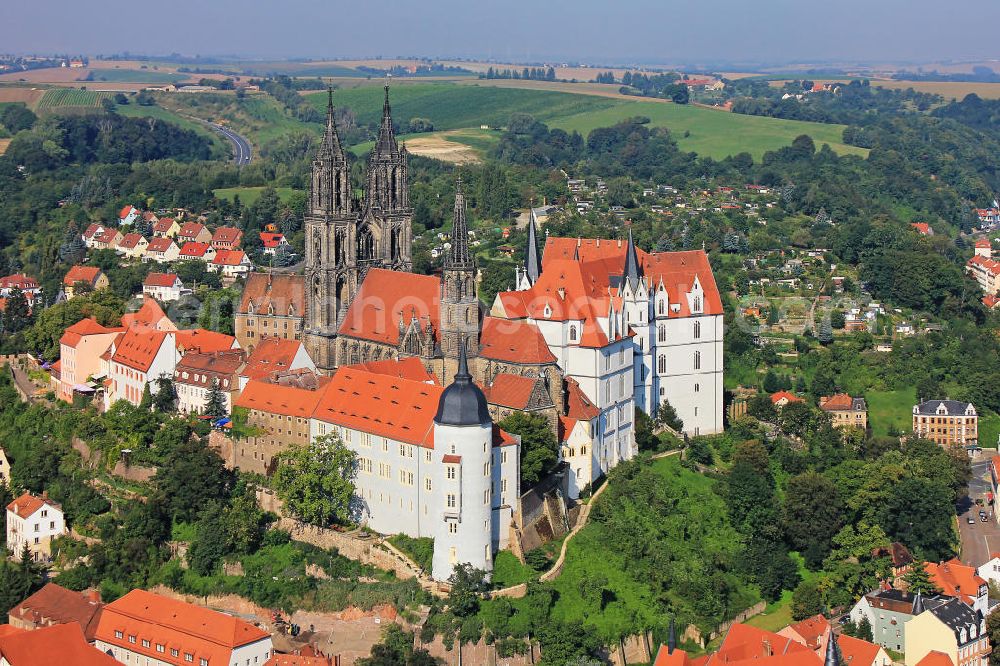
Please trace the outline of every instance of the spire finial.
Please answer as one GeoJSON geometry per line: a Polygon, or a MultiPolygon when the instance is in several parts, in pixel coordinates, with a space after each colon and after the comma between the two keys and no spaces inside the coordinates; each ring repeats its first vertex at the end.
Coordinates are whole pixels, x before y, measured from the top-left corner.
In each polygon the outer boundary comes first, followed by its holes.
{"type": "Polygon", "coordinates": [[[525,262],[525,271],[532,286],[539,278],[541,273],[541,263],[538,255],[536,231],[536,216],[533,209],[530,209],[529,217],[528,234],[526,247],[525,262]]]}
{"type": "Polygon", "coordinates": [[[839,653],[837,647],[836,635],[831,627],[828,637],[825,656],[824,666],[840,666],[840,662],[839,653]]]}
{"type": "Polygon", "coordinates": [[[470,383],[472,379],[468,369],[468,365],[466,347],[466,335],[460,335],[459,340],[459,350],[458,369],[454,379],[455,379],[455,383],[470,383]]]}
{"type": "Polygon", "coordinates": [[[628,242],[623,273],[623,280],[628,282],[634,290],[637,286],[641,275],[641,270],[633,237],[631,227],[628,232],[628,242]]]}
{"type": "Polygon", "coordinates": [[[468,243],[468,227],[466,210],[461,180],[459,176],[456,183],[456,189],[450,252],[446,255],[445,268],[450,268],[466,270],[471,268],[471,261],[468,243]]]}

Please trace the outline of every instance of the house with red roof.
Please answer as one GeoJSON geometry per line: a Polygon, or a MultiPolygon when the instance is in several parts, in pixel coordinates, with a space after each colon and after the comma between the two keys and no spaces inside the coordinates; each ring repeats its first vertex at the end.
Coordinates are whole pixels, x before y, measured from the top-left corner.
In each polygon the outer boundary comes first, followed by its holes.
{"type": "Polygon", "coordinates": [[[184,414],[201,414],[205,412],[210,391],[214,386],[223,394],[226,414],[231,413],[232,405],[240,390],[240,374],[246,364],[246,353],[239,349],[207,352],[193,351],[185,354],[178,362],[174,374],[174,384],[178,398],[178,410],[184,414]]]}
{"type": "Polygon", "coordinates": [[[926,562],[925,568],[931,580],[941,591],[944,595],[958,598],[985,616],[989,613],[988,582],[979,576],[976,567],[967,565],[954,558],[940,563],[926,562]]]}
{"type": "Polygon", "coordinates": [[[97,385],[90,379],[102,375],[101,356],[108,350],[114,340],[124,330],[120,328],[110,328],[102,326],[93,317],[80,321],[66,328],[60,339],[60,374],[57,398],[72,403],[74,395],[79,394],[93,397],[97,390],[97,385]]]}
{"type": "Polygon", "coordinates": [[[775,407],[780,408],[794,402],[803,402],[802,398],[799,397],[788,391],[778,391],[770,395],[770,400],[775,407]]]}
{"type": "MultiPolygon", "coordinates": [[[[791,639],[811,649],[818,657],[823,658],[827,651],[830,639],[833,634],[831,624],[823,615],[819,614],[788,626],[778,632],[779,636],[791,639]]],[[[841,663],[856,666],[892,666],[893,662],[884,649],[879,645],[843,634],[836,637],[842,658],[841,663]]]]}
{"type": "Polygon", "coordinates": [[[93,589],[82,592],[72,591],[54,583],[47,583],[41,589],[22,601],[8,612],[8,621],[11,626],[25,630],[34,630],[42,627],[73,623],[79,625],[87,641],[92,641],[102,607],[100,592],[93,589]]]}
{"type": "Polygon", "coordinates": [[[916,663],[916,666],[955,666],[955,662],[946,653],[936,650],[932,650],[925,656],[916,663]]]}
{"type": "Polygon", "coordinates": [[[74,265],[65,275],[63,281],[63,288],[67,300],[72,298],[80,292],[81,285],[88,292],[104,289],[109,286],[109,281],[107,277],[100,268],[94,266],[74,265]]]}
{"type": "Polygon", "coordinates": [[[706,656],[693,658],[684,651],[671,644],[661,646],[652,666],[822,666],[825,662],[812,649],[790,638],[745,624],[735,623],[727,632],[718,650],[706,656]]]}
{"type": "Polygon", "coordinates": [[[13,294],[15,290],[20,290],[28,302],[29,306],[34,305],[35,300],[40,296],[42,290],[37,280],[24,274],[19,273],[0,278],[0,298],[8,298],[13,294]]]}
{"type": "Polygon", "coordinates": [[[119,400],[125,400],[135,405],[140,403],[147,385],[153,395],[160,389],[156,380],[160,378],[172,379],[180,354],[177,349],[175,332],[155,330],[144,327],[131,327],[112,344],[109,371],[110,386],[105,398],[107,408],[119,400]]]}
{"type": "Polygon", "coordinates": [[[243,278],[247,277],[254,266],[244,251],[236,249],[230,250],[224,249],[220,249],[207,267],[208,271],[221,273],[223,280],[230,283],[238,278],[243,278]]]}
{"type": "Polygon", "coordinates": [[[119,225],[129,225],[135,222],[139,218],[141,214],[139,210],[133,206],[129,205],[125,205],[119,213],[118,219],[119,225]]]}
{"type": "Polygon", "coordinates": [[[203,223],[196,222],[187,222],[181,225],[176,237],[178,244],[182,246],[186,243],[191,242],[203,243],[208,244],[212,239],[212,234],[203,223]]]}
{"type": "Polygon", "coordinates": [[[213,234],[210,243],[217,250],[233,250],[239,248],[243,237],[243,233],[239,228],[222,226],[217,228],[213,234]]]}
{"type": "Polygon", "coordinates": [[[51,555],[51,539],[66,534],[67,530],[61,506],[48,498],[47,493],[37,496],[26,492],[9,503],[6,508],[6,545],[16,559],[20,559],[25,547],[34,561],[47,561],[51,555]]]}
{"type": "Polygon", "coordinates": [[[172,332],[177,331],[177,327],[164,312],[156,300],[148,296],[144,296],[142,304],[137,311],[124,313],[121,318],[122,326],[126,329],[152,330],[172,332]]]}
{"type": "Polygon", "coordinates": [[[260,232],[259,234],[263,249],[264,254],[273,255],[279,246],[288,245],[288,242],[283,234],[279,232],[260,232]]]}
{"type": "Polygon", "coordinates": [[[156,238],[165,238],[172,239],[176,237],[180,231],[181,225],[173,218],[165,217],[157,220],[152,224],[153,236],[156,238]]]}
{"type": "Polygon", "coordinates": [[[265,337],[259,341],[248,356],[246,364],[240,372],[240,390],[242,391],[250,380],[264,380],[276,373],[304,370],[316,372],[316,367],[301,341],[274,337],[265,337]]]}
{"type": "Polygon", "coordinates": [[[933,230],[928,223],[920,222],[914,222],[910,225],[915,231],[921,235],[928,236],[934,235],[933,230]]]}
{"type": "Polygon", "coordinates": [[[195,666],[227,666],[231,664],[265,664],[274,654],[270,634],[242,619],[200,606],[136,589],[104,607],[95,635],[95,648],[112,655],[119,663],[143,663],[191,664],[195,666]]]}
{"type": "Polygon", "coordinates": [[[217,253],[215,249],[206,242],[200,242],[191,241],[183,243],[179,253],[178,259],[182,261],[199,260],[209,264],[215,259],[217,253]]]}
{"type": "Polygon", "coordinates": [[[153,261],[160,263],[169,263],[178,259],[180,250],[174,241],[167,237],[155,237],[150,240],[145,253],[142,259],[144,262],[153,261]]]}
{"type": "Polygon", "coordinates": [[[91,224],[84,233],[84,237],[85,245],[90,249],[116,249],[123,236],[122,232],[113,227],[105,225],[91,224]]]}
{"type": "Polygon", "coordinates": [[[996,296],[1000,290],[1000,262],[993,259],[991,244],[988,239],[979,239],[976,243],[974,256],[966,262],[966,272],[975,279],[983,291],[989,296],[996,296]]]}
{"type": "Polygon", "coordinates": [[[139,233],[135,232],[130,232],[122,237],[118,242],[115,248],[116,252],[130,259],[141,259],[145,253],[149,244],[148,240],[139,233]]]}
{"type": "Polygon", "coordinates": [[[183,283],[175,273],[166,273],[152,272],[148,274],[143,283],[143,294],[162,302],[169,302],[178,300],[185,293],[190,293],[190,290],[185,289],[183,283]]]}
{"type": "Polygon", "coordinates": [[[197,329],[184,329],[176,331],[176,344],[180,355],[193,351],[197,351],[205,353],[240,349],[240,345],[234,336],[205,329],[199,328],[197,329]]]}
{"type": "Polygon", "coordinates": [[[7,666],[51,666],[55,664],[63,664],[75,666],[118,666],[119,662],[89,643],[79,625],[75,623],[64,623],[40,628],[33,631],[28,631],[11,626],[0,634],[0,664],[7,666]]]}
{"type": "Polygon", "coordinates": [[[277,337],[297,340],[301,338],[306,310],[306,293],[304,276],[288,274],[250,273],[244,285],[240,304],[234,316],[235,332],[241,347],[252,351],[261,340],[268,337],[277,337]]]}

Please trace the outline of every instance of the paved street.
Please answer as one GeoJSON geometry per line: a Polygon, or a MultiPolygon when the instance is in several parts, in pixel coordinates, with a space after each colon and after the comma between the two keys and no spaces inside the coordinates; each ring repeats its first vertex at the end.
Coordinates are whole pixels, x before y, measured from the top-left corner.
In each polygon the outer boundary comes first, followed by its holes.
{"type": "Polygon", "coordinates": [[[985,449],[972,463],[973,477],[969,485],[969,501],[961,507],[958,519],[961,537],[961,561],[977,567],[988,561],[990,552],[1000,551],[1000,527],[993,516],[993,508],[987,505],[980,507],[974,503],[976,499],[983,499],[985,505],[986,492],[989,492],[989,461],[997,452],[985,449]],[[985,509],[991,517],[987,523],[981,522],[978,515],[979,509],[985,509]],[[975,524],[968,524],[969,515],[975,519],[975,524]]]}
{"type": "Polygon", "coordinates": [[[208,123],[212,128],[227,139],[233,144],[233,158],[235,163],[240,166],[249,164],[252,158],[252,149],[250,144],[245,138],[233,131],[221,125],[213,123],[208,123]]]}

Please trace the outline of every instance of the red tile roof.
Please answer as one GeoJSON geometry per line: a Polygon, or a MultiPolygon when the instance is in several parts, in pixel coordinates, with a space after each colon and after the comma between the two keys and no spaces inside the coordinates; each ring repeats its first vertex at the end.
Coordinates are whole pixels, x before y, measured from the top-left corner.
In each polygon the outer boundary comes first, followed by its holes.
{"type": "Polygon", "coordinates": [[[999,297],[989,294],[982,298],[982,302],[987,308],[992,309],[996,307],[1000,303],[1000,299],[999,297]]]}
{"type": "Polygon", "coordinates": [[[149,273],[143,283],[144,286],[155,287],[174,287],[178,277],[177,274],[171,273],[155,273],[149,273]]]}
{"type": "Polygon", "coordinates": [[[205,352],[223,351],[238,347],[235,337],[226,334],[199,328],[200,329],[180,330],[176,331],[177,347],[183,352],[194,350],[205,352]]]}
{"type": "Polygon", "coordinates": [[[288,370],[302,346],[301,342],[294,340],[288,340],[275,337],[266,337],[261,339],[248,358],[246,366],[240,374],[250,379],[262,379],[273,372],[288,370]]]}
{"type": "Polygon", "coordinates": [[[567,394],[567,416],[573,419],[589,421],[599,416],[600,411],[584,393],[575,379],[568,377],[565,379],[567,394]]]}
{"type": "Polygon", "coordinates": [[[536,380],[531,378],[507,373],[498,373],[491,384],[482,388],[489,403],[520,410],[526,409],[536,384],[536,380]]]}
{"type": "Polygon", "coordinates": [[[104,226],[97,223],[91,223],[86,229],[83,233],[83,238],[88,240],[93,238],[97,233],[104,231],[104,226]]]}
{"type": "Polygon", "coordinates": [[[979,238],[975,243],[975,248],[991,248],[991,241],[986,238],[979,238]]]}
{"type": "Polygon", "coordinates": [[[64,285],[68,286],[72,286],[79,282],[83,282],[93,286],[101,274],[100,268],[93,266],[74,265],[67,273],[64,278],[64,285]]]}
{"type": "Polygon", "coordinates": [[[705,661],[705,666],[720,666],[724,663],[728,666],[821,666],[821,660],[813,651],[789,638],[738,622],[729,629],[718,651],[705,661]]]}
{"type": "Polygon", "coordinates": [[[141,234],[133,232],[125,235],[118,243],[118,247],[125,249],[132,249],[138,246],[139,244],[144,238],[141,234]]]}
{"type": "Polygon", "coordinates": [[[144,296],[142,306],[136,311],[123,314],[121,320],[123,326],[127,328],[152,329],[160,328],[164,329],[175,330],[174,326],[155,299],[149,296],[144,296]],[[169,322],[169,326],[162,326],[161,324],[165,319],[169,322]]]}
{"type": "Polygon", "coordinates": [[[461,456],[453,454],[447,454],[442,457],[442,462],[449,464],[460,464],[462,459],[461,456]]]}
{"type": "Polygon", "coordinates": [[[324,383],[318,389],[312,390],[295,386],[289,386],[269,383],[251,378],[233,406],[269,413],[306,418],[312,417],[317,405],[325,393],[325,387],[329,382],[324,383]]]}
{"type": "Polygon", "coordinates": [[[69,590],[54,583],[48,583],[40,590],[26,599],[9,611],[9,615],[35,627],[76,622],[82,629],[88,641],[92,641],[103,604],[100,601],[99,593],[83,593],[69,590]]]}
{"type": "Polygon", "coordinates": [[[233,244],[239,242],[243,234],[241,230],[237,228],[223,226],[216,229],[212,237],[211,242],[214,243],[233,244]]]}
{"type": "Polygon", "coordinates": [[[142,372],[147,372],[167,338],[167,332],[154,330],[144,327],[130,327],[117,342],[114,353],[111,358],[112,362],[117,363],[142,372]]]}
{"type": "Polygon", "coordinates": [[[803,399],[787,391],[778,391],[770,395],[770,398],[773,404],[776,404],[783,399],[790,403],[793,402],[802,402],[803,399]]]}
{"type": "Polygon", "coordinates": [[[917,232],[923,235],[929,235],[931,229],[928,223],[915,222],[910,224],[917,232]]]}
{"type": "Polygon", "coordinates": [[[185,222],[180,228],[178,235],[179,238],[186,238],[195,239],[205,229],[205,225],[197,222],[185,222]]]}
{"type": "Polygon", "coordinates": [[[156,237],[151,239],[147,248],[147,253],[162,253],[167,251],[174,242],[171,238],[156,237]]]}
{"type": "Polygon", "coordinates": [[[252,273],[248,276],[243,292],[239,312],[243,314],[249,313],[252,306],[254,314],[267,314],[272,307],[275,315],[284,316],[292,316],[303,317],[306,311],[304,277],[300,275],[252,273]]]}
{"type": "Polygon", "coordinates": [[[138,210],[134,208],[134,207],[130,205],[125,205],[121,210],[119,214],[119,219],[124,219],[134,212],[138,215],[138,210]]]}
{"type": "Polygon", "coordinates": [[[838,645],[841,651],[842,661],[846,666],[881,666],[881,664],[876,664],[875,660],[880,650],[880,646],[842,633],[838,638],[838,645]]]}
{"type": "Polygon", "coordinates": [[[15,274],[0,278],[0,289],[9,289],[18,288],[23,291],[35,289],[39,289],[39,284],[34,278],[21,274],[15,274]]]}
{"type": "Polygon", "coordinates": [[[486,358],[513,363],[528,364],[556,363],[556,358],[551,352],[537,326],[527,321],[506,319],[493,317],[484,317],[480,341],[481,345],[480,354],[486,358]]]}
{"type": "Polygon", "coordinates": [[[112,329],[101,326],[94,318],[88,318],[79,321],[66,329],[60,339],[60,344],[75,348],[84,336],[112,333],[118,329],[112,329]]]}
{"type": "Polygon", "coordinates": [[[153,224],[153,229],[154,233],[164,233],[168,231],[174,225],[175,221],[173,218],[165,217],[166,218],[161,218],[153,224]]]}
{"type": "Polygon", "coordinates": [[[979,588],[987,585],[986,581],[978,575],[975,567],[966,565],[954,558],[948,561],[937,564],[928,561],[925,566],[931,580],[946,595],[960,598],[967,603],[972,604],[979,593],[979,588]]]}
{"type": "Polygon", "coordinates": [[[830,630],[830,623],[821,613],[799,622],[789,625],[788,629],[792,630],[802,638],[807,646],[814,650],[818,649],[821,645],[821,638],[825,637],[830,630]]]}
{"type": "Polygon", "coordinates": [[[223,249],[218,251],[212,262],[213,264],[223,266],[238,266],[244,263],[246,256],[244,252],[240,250],[229,250],[223,249]]]}
{"type": "Polygon", "coordinates": [[[61,510],[61,506],[50,499],[35,496],[30,493],[26,492],[9,503],[6,508],[10,512],[14,513],[23,519],[26,519],[44,506],[49,506],[61,510]]]}
{"type": "Polygon", "coordinates": [[[948,655],[936,650],[932,650],[918,662],[917,661],[916,666],[955,666],[954,663],[948,655]]]}
{"type": "Polygon", "coordinates": [[[155,644],[166,644],[194,655],[193,663],[198,664],[201,658],[207,659],[212,666],[228,664],[233,650],[268,638],[269,634],[243,620],[199,606],[136,589],[106,606],[100,620],[96,634],[97,639],[105,643],[122,646],[131,651],[157,659],[165,657],[155,651],[155,644]],[[129,635],[140,635],[151,643],[148,648],[126,641],[129,635]],[[115,631],[124,633],[125,638],[115,638],[115,631]]]}
{"type": "Polygon", "coordinates": [[[203,257],[211,247],[208,243],[192,241],[187,241],[181,248],[179,256],[186,257],[203,257]]]}
{"type": "Polygon", "coordinates": [[[70,623],[57,625],[20,633],[9,634],[0,638],[0,654],[12,666],[51,666],[58,664],[77,666],[120,666],[116,660],[88,643],[79,624],[70,623]]]}
{"type": "Polygon", "coordinates": [[[97,233],[93,238],[94,242],[109,245],[114,244],[117,238],[121,238],[121,233],[115,229],[109,228],[105,228],[97,233]]]}
{"type": "Polygon", "coordinates": [[[188,352],[177,363],[174,376],[175,382],[203,387],[210,387],[213,380],[218,381],[220,390],[230,391],[238,388],[238,382],[235,378],[236,374],[241,370],[245,362],[245,352],[241,350],[228,350],[212,352],[188,352]]]}
{"type": "Polygon", "coordinates": [[[435,376],[428,371],[418,357],[410,357],[400,360],[393,359],[356,364],[345,367],[355,368],[376,374],[381,374],[413,381],[437,383],[435,376]]]}
{"type": "Polygon", "coordinates": [[[276,248],[284,240],[284,236],[282,233],[260,232],[259,235],[263,245],[263,247],[270,249],[276,248]]]}
{"type": "Polygon", "coordinates": [[[399,324],[401,320],[407,327],[415,316],[423,326],[432,325],[437,339],[439,330],[441,281],[437,277],[412,274],[401,280],[398,272],[381,269],[370,269],[358,292],[347,311],[338,334],[394,345],[399,343],[399,324]]]}
{"type": "Polygon", "coordinates": [[[674,649],[670,654],[666,645],[661,645],[656,655],[653,666],[690,666],[691,663],[686,652],[679,649],[674,649]]]}

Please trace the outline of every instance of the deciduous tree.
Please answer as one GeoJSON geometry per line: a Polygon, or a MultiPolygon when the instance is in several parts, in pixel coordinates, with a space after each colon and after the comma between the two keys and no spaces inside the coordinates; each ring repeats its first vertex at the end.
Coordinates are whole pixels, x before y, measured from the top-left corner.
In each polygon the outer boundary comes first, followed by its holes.
{"type": "Polygon", "coordinates": [[[328,434],[316,438],[309,445],[292,447],[278,455],[278,465],[274,477],[274,486],[285,505],[296,517],[310,524],[326,527],[333,523],[344,523],[349,520],[351,503],[355,488],[354,482],[357,472],[357,454],[345,446],[337,434],[328,434]]]}

